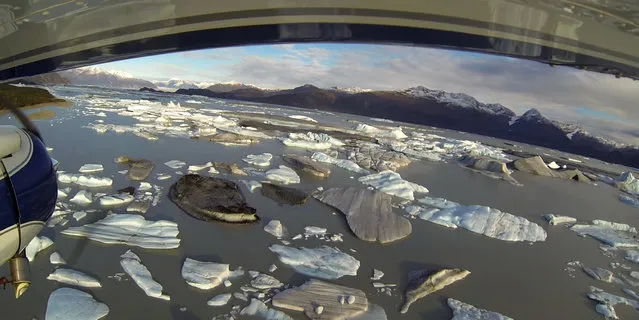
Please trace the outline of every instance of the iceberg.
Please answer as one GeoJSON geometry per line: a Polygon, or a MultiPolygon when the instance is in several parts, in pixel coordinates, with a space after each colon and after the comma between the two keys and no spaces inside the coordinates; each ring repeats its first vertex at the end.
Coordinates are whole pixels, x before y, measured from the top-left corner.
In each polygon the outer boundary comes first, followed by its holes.
{"type": "Polygon", "coordinates": [[[172,160],[170,161],[164,163],[164,164],[169,167],[173,169],[179,169],[187,165],[186,164],[186,163],[182,161],[178,160],[172,160]]]}
{"type": "Polygon", "coordinates": [[[54,265],[62,264],[66,264],[66,261],[62,258],[58,252],[53,252],[50,256],[50,263],[54,265]]]}
{"type": "Polygon", "coordinates": [[[245,316],[256,316],[268,320],[293,320],[293,318],[287,315],[283,312],[273,309],[269,308],[261,301],[257,299],[253,298],[248,306],[247,306],[240,311],[240,315],[245,316]]]}
{"type": "Polygon", "coordinates": [[[71,227],[61,232],[62,234],[71,236],[86,237],[92,240],[108,244],[122,244],[150,249],[173,249],[179,247],[180,241],[177,237],[179,231],[176,223],[164,220],[152,221],[148,221],[142,216],[135,214],[112,214],[97,222],[76,227],[71,227]]]}
{"type": "Polygon", "coordinates": [[[574,225],[571,230],[583,236],[587,235],[613,247],[628,248],[639,248],[639,240],[636,239],[637,232],[635,228],[625,224],[611,222],[600,220],[594,220],[592,225],[574,225]]]}
{"type": "Polygon", "coordinates": [[[76,174],[62,173],[58,173],[58,181],[61,183],[71,183],[87,187],[104,187],[111,186],[113,181],[109,178],[102,178],[89,175],[76,174]]]}
{"type": "Polygon", "coordinates": [[[133,201],[135,198],[134,196],[126,193],[119,193],[121,194],[116,194],[104,196],[99,199],[99,202],[101,206],[107,206],[109,207],[122,205],[127,204],[133,201]]]}
{"type": "Polygon", "coordinates": [[[195,172],[200,171],[204,169],[209,168],[213,166],[213,164],[212,162],[208,162],[202,165],[192,165],[188,166],[187,171],[191,172],[195,172]]]}
{"type": "Polygon", "coordinates": [[[625,259],[632,262],[639,264],[639,251],[635,250],[627,250],[626,253],[625,259]]]}
{"type": "Polygon", "coordinates": [[[278,238],[282,238],[287,232],[286,233],[286,228],[283,226],[279,220],[272,220],[264,227],[264,231],[278,238]]]}
{"type": "Polygon", "coordinates": [[[103,171],[104,169],[102,164],[83,164],[78,171],[81,173],[93,173],[103,171]]]}
{"type": "Polygon", "coordinates": [[[262,183],[261,194],[266,197],[272,199],[280,204],[295,205],[301,205],[305,203],[311,195],[303,191],[292,188],[277,185],[264,182],[266,183],[262,183]]]}
{"type": "Polygon", "coordinates": [[[464,303],[455,299],[449,298],[447,301],[448,305],[453,311],[453,318],[450,320],[468,320],[472,319],[483,320],[514,320],[511,318],[498,313],[480,309],[472,305],[464,303]]]}
{"type": "Polygon", "coordinates": [[[280,165],[278,169],[273,169],[266,171],[265,175],[267,179],[275,182],[279,182],[285,184],[293,184],[300,183],[300,178],[294,170],[284,165],[280,165]]]}
{"type": "Polygon", "coordinates": [[[46,249],[53,244],[52,240],[45,236],[36,236],[28,244],[25,249],[25,253],[29,262],[33,261],[37,253],[46,249]]]}
{"type": "Polygon", "coordinates": [[[310,159],[320,162],[332,164],[347,170],[362,174],[368,174],[371,172],[362,168],[354,162],[350,160],[342,159],[337,159],[330,156],[321,152],[314,152],[310,159]]]}
{"type": "Polygon", "coordinates": [[[109,309],[106,304],[98,302],[88,293],[78,290],[70,288],[59,288],[52,292],[49,297],[47,304],[45,315],[45,320],[98,320],[108,315],[109,309]]]}
{"type": "Polygon", "coordinates": [[[151,274],[145,265],[142,264],[140,258],[129,249],[125,254],[122,255],[121,265],[124,270],[146,294],[147,296],[169,301],[170,297],[162,292],[163,287],[153,279],[151,274]]]}
{"type": "Polygon", "coordinates": [[[317,123],[317,121],[310,117],[301,115],[290,115],[289,118],[301,120],[317,123]]]}
{"type": "Polygon", "coordinates": [[[639,199],[634,197],[622,194],[619,196],[619,200],[623,202],[632,206],[637,207],[639,208],[639,199]]]}
{"type": "Polygon", "coordinates": [[[290,147],[294,147],[303,148],[311,150],[324,150],[329,149],[332,147],[339,147],[345,144],[339,140],[334,138],[327,134],[323,133],[318,133],[308,132],[306,133],[290,133],[288,138],[282,140],[283,144],[290,147]]]}
{"type": "Polygon", "coordinates": [[[426,270],[413,271],[409,275],[409,282],[405,294],[405,301],[400,311],[403,315],[407,312],[411,304],[429,294],[442,289],[445,287],[463,279],[471,273],[469,271],[461,269],[443,269],[431,274],[426,270]]]}
{"type": "Polygon", "coordinates": [[[550,225],[567,224],[574,223],[578,220],[576,218],[565,216],[550,214],[548,214],[543,216],[550,225]]]}
{"type": "Polygon", "coordinates": [[[253,278],[250,283],[252,287],[261,290],[276,288],[281,288],[284,284],[272,276],[266,274],[262,274],[260,273],[257,277],[253,278]]]}
{"type": "Polygon", "coordinates": [[[81,272],[71,269],[61,268],[57,268],[54,272],[50,274],[47,278],[49,280],[57,281],[64,284],[74,285],[74,286],[90,288],[96,288],[101,287],[100,282],[96,279],[81,272]]]}
{"type": "Polygon", "coordinates": [[[414,200],[414,193],[429,193],[428,189],[422,186],[402,179],[401,174],[388,170],[383,172],[360,177],[358,181],[371,186],[382,192],[395,196],[409,200],[414,200]]]}
{"type": "Polygon", "coordinates": [[[226,280],[244,275],[244,270],[238,268],[237,270],[231,271],[228,264],[198,261],[190,258],[186,258],[181,271],[182,276],[188,284],[197,288],[205,290],[213,289],[221,284],[226,280]]]}
{"type": "Polygon", "coordinates": [[[621,304],[630,306],[639,311],[639,301],[622,297],[607,293],[600,289],[594,287],[590,287],[590,292],[586,295],[590,299],[601,303],[596,306],[596,311],[606,316],[610,316],[615,315],[614,306],[618,304],[621,304]]]}
{"type": "Polygon", "coordinates": [[[57,195],[57,199],[60,200],[67,198],[68,194],[64,191],[59,189],[57,195]]]}
{"type": "Polygon", "coordinates": [[[388,150],[376,144],[366,143],[363,145],[353,149],[349,154],[348,159],[352,160],[361,167],[370,169],[376,171],[383,171],[388,170],[395,171],[411,163],[411,160],[402,153],[388,150]]]}
{"type": "Polygon", "coordinates": [[[353,257],[333,247],[324,246],[317,248],[295,248],[277,244],[273,244],[268,248],[277,255],[280,261],[290,266],[298,272],[305,275],[325,279],[337,279],[347,275],[356,275],[360,265],[359,261],[353,257]]]}
{"type": "Polygon", "coordinates": [[[242,159],[245,162],[253,165],[266,167],[270,166],[270,162],[274,156],[270,153],[264,153],[262,154],[257,155],[251,154],[247,155],[246,157],[242,159]]]}
{"type": "Polygon", "coordinates": [[[91,192],[84,190],[79,190],[74,197],[69,200],[69,202],[84,206],[92,203],[92,196],[91,192]]]}
{"type": "Polygon", "coordinates": [[[427,197],[418,201],[435,208],[428,208],[411,205],[404,209],[411,215],[447,227],[454,228],[458,227],[493,238],[506,241],[528,241],[532,242],[541,241],[545,241],[547,235],[544,229],[540,226],[524,218],[513,215],[490,207],[475,205],[467,206],[459,204],[439,198],[431,198],[427,197]]]}
{"type": "Polygon", "coordinates": [[[409,137],[404,134],[401,128],[383,129],[378,128],[367,124],[358,124],[355,129],[355,130],[371,136],[398,139],[403,139],[409,137]]]}
{"type": "Polygon", "coordinates": [[[127,212],[135,212],[143,214],[147,212],[151,205],[151,201],[149,200],[143,200],[141,201],[136,201],[131,203],[126,209],[127,212]]]}
{"type": "Polygon", "coordinates": [[[616,179],[615,183],[618,188],[631,194],[639,195],[639,179],[635,178],[632,173],[628,171],[629,172],[624,172],[616,179]]]}
{"type": "Polygon", "coordinates": [[[310,174],[319,177],[323,178],[327,178],[330,174],[330,169],[325,165],[321,163],[314,161],[308,157],[294,154],[287,154],[282,156],[282,160],[287,164],[296,170],[300,172],[310,174]]]}
{"type": "Polygon", "coordinates": [[[212,306],[222,306],[226,305],[232,296],[232,294],[228,293],[224,293],[226,294],[220,294],[214,297],[207,301],[207,305],[212,306]]]}

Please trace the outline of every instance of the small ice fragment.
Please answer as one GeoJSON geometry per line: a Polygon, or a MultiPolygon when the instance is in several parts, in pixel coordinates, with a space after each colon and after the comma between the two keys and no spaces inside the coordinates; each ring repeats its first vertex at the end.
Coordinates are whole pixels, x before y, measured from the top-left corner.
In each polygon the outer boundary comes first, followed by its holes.
{"type": "Polygon", "coordinates": [[[342,235],[340,234],[333,234],[332,236],[331,234],[330,240],[333,242],[343,242],[342,235]]]}
{"type": "Polygon", "coordinates": [[[621,290],[633,298],[639,300],[639,295],[638,295],[632,290],[625,288],[624,288],[621,290]]]}
{"type": "Polygon", "coordinates": [[[153,188],[151,184],[147,182],[140,182],[140,184],[138,188],[139,191],[144,191],[151,190],[153,188]]]}
{"type": "Polygon", "coordinates": [[[181,271],[182,276],[189,285],[205,290],[208,290],[216,287],[223,283],[226,287],[232,285],[228,279],[240,276],[244,274],[244,271],[240,269],[233,271],[230,270],[228,264],[223,264],[219,263],[198,261],[190,258],[186,258],[181,271]]]}
{"type": "Polygon", "coordinates": [[[160,180],[166,180],[171,178],[171,175],[167,174],[158,174],[157,179],[160,180]]]}
{"type": "Polygon", "coordinates": [[[99,202],[101,206],[117,206],[127,204],[133,201],[135,198],[134,196],[127,193],[119,193],[121,194],[116,194],[104,196],[99,199],[99,202]]]}
{"type": "Polygon", "coordinates": [[[58,268],[46,278],[49,280],[58,281],[58,282],[71,285],[82,287],[93,288],[101,287],[100,282],[96,279],[81,272],[71,269],[62,268],[58,268]]]}
{"type": "Polygon", "coordinates": [[[300,234],[299,234],[295,236],[291,239],[293,240],[297,240],[302,239],[303,236],[300,234]]]}
{"type": "Polygon", "coordinates": [[[284,284],[275,278],[269,275],[263,274],[259,274],[258,276],[251,280],[251,286],[253,287],[261,290],[266,289],[278,288],[283,286],[284,284]]]}
{"type": "Polygon", "coordinates": [[[384,275],[385,274],[381,271],[377,269],[373,269],[373,274],[371,278],[371,279],[376,281],[381,279],[384,275]]]}
{"type": "Polygon", "coordinates": [[[550,214],[546,214],[548,215],[544,215],[544,217],[548,222],[550,225],[554,225],[570,223],[574,223],[578,220],[576,218],[565,216],[550,214]]]}
{"type": "Polygon", "coordinates": [[[351,295],[349,296],[348,296],[346,301],[347,301],[348,304],[352,304],[355,303],[356,298],[354,297],[356,296],[351,295]]]}
{"type": "Polygon", "coordinates": [[[79,221],[83,218],[86,217],[87,213],[84,211],[78,211],[73,214],[73,218],[77,221],[79,221]]]}
{"type": "Polygon", "coordinates": [[[106,304],[98,302],[89,294],[82,291],[70,288],[59,288],[51,293],[48,300],[45,315],[45,319],[50,320],[98,320],[108,315],[109,309],[106,304]]]}
{"type": "Polygon", "coordinates": [[[183,312],[187,311],[187,307],[181,307],[178,309],[182,312],[183,312]]]}
{"type": "Polygon", "coordinates": [[[251,193],[253,193],[255,189],[259,188],[263,185],[260,182],[252,180],[248,181],[249,180],[241,180],[242,182],[247,188],[251,193]]]}
{"type": "Polygon", "coordinates": [[[340,296],[338,299],[339,303],[343,305],[344,304],[346,304],[346,297],[344,296],[340,296]]]}
{"type": "Polygon", "coordinates": [[[225,287],[229,287],[232,286],[232,282],[228,280],[224,280],[224,283],[223,283],[225,287]]]}
{"type": "Polygon", "coordinates": [[[632,262],[639,264],[639,251],[635,250],[627,250],[626,253],[625,259],[632,262]]]}
{"type": "Polygon", "coordinates": [[[158,282],[153,279],[151,274],[145,265],[142,264],[140,258],[129,249],[123,256],[123,259],[119,262],[124,270],[146,294],[147,296],[157,298],[164,300],[170,300],[169,296],[162,293],[163,287],[158,282]]]}
{"type": "Polygon", "coordinates": [[[281,239],[284,235],[286,230],[279,220],[272,220],[264,227],[264,231],[271,234],[276,237],[281,239]]]}
{"type": "Polygon", "coordinates": [[[61,200],[67,198],[68,194],[63,191],[59,189],[58,192],[57,196],[58,200],[61,200]]]}
{"type": "Polygon", "coordinates": [[[268,249],[277,254],[280,261],[290,266],[300,273],[306,275],[326,279],[337,279],[347,275],[356,275],[360,265],[360,261],[349,255],[333,247],[324,246],[317,248],[299,248],[289,247],[277,244],[272,244],[268,249]]]}
{"type": "Polygon", "coordinates": [[[36,254],[41,251],[44,250],[53,244],[52,240],[45,236],[35,236],[29,243],[25,249],[26,256],[29,262],[34,260],[36,254]]]}
{"type": "Polygon", "coordinates": [[[62,264],[66,264],[66,261],[62,258],[58,252],[53,252],[50,256],[50,263],[54,265],[62,264]]]}
{"type": "Polygon", "coordinates": [[[319,305],[317,307],[316,305],[315,312],[316,314],[320,315],[322,314],[324,309],[323,306],[319,305]]]}
{"type": "Polygon", "coordinates": [[[371,186],[382,192],[402,198],[409,200],[414,200],[414,193],[429,193],[428,189],[420,185],[404,180],[398,173],[388,170],[365,176],[359,178],[358,181],[371,186]]]}
{"type": "Polygon", "coordinates": [[[220,294],[214,297],[207,301],[207,305],[212,306],[222,306],[227,304],[230,299],[232,295],[230,293],[226,293],[224,294],[220,294]]]}
{"type": "Polygon", "coordinates": [[[211,175],[219,174],[219,171],[214,167],[210,167],[208,173],[211,175]]]}
{"type": "Polygon", "coordinates": [[[208,162],[202,165],[190,165],[187,169],[187,171],[191,172],[195,172],[200,171],[204,169],[209,168],[213,166],[213,164],[212,162],[208,162]]]}
{"type": "Polygon", "coordinates": [[[92,196],[91,192],[84,190],[79,190],[73,198],[68,201],[79,205],[87,205],[91,203],[92,203],[92,196]]]}
{"type": "Polygon", "coordinates": [[[487,311],[489,310],[480,309],[472,305],[464,303],[455,299],[449,298],[448,303],[449,307],[453,310],[453,318],[450,320],[468,320],[472,319],[491,320],[513,320],[513,319],[495,312],[487,311]]]}
{"type": "Polygon", "coordinates": [[[268,271],[272,273],[273,272],[277,270],[277,266],[275,264],[271,264],[269,267],[268,271]]]}
{"type": "Polygon", "coordinates": [[[102,164],[85,164],[81,166],[79,170],[80,173],[93,173],[103,171],[104,169],[102,164]]]}
{"type": "Polygon", "coordinates": [[[164,163],[164,164],[169,167],[173,169],[179,169],[185,166],[186,164],[185,162],[178,160],[173,160],[169,161],[164,163]]]}
{"type": "Polygon", "coordinates": [[[118,173],[123,175],[126,174],[127,174],[128,170],[120,170],[116,172],[118,172],[118,173]]]}
{"type": "Polygon", "coordinates": [[[291,184],[300,183],[300,178],[294,170],[284,165],[280,165],[278,169],[272,169],[265,172],[266,178],[272,181],[279,182],[285,184],[291,184]]]}
{"type": "Polygon", "coordinates": [[[248,271],[250,277],[253,278],[257,277],[260,273],[259,272],[254,270],[249,270],[251,271],[248,271]]]}
{"type": "Polygon", "coordinates": [[[327,229],[314,226],[306,226],[305,228],[305,232],[304,236],[308,237],[312,236],[317,237],[322,237],[326,235],[327,229]]]}
{"type": "Polygon", "coordinates": [[[562,168],[554,161],[551,161],[553,162],[548,163],[548,167],[555,170],[562,168]]]}
{"type": "Polygon", "coordinates": [[[606,318],[604,319],[618,319],[618,317],[615,312],[614,308],[608,304],[597,304],[595,308],[596,312],[600,313],[601,314],[606,318]]]}
{"type": "Polygon", "coordinates": [[[266,167],[270,165],[270,162],[273,157],[273,155],[269,153],[265,153],[257,155],[251,154],[247,155],[246,157],[242,159],[245,162],[253,165],[266,167]]]}

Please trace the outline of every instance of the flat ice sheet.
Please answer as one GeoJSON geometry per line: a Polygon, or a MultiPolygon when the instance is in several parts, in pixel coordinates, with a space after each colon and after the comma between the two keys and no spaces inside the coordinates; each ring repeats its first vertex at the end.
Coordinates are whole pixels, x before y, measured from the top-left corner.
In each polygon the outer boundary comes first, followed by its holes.
{"type": "Polygon", "coordinates": [[[58,268],[46,278],[49,280],[51,280],[66,284],[72,285],[80,287],[93,288],[97,288],[101,287],[100,282],[96,279],[82,272],[76,270],[64,268],[58,268]]]}
{"type": "Polygon", "coordinates": [[[266,171],[265,175],[267,179],[275,182],[279,182],[285,184],[293,184],[300,183],[300,178],[298,174],[292,169],[284,165],[280,165],[278,169],[273,169],[266,171]]]}
{"type": "Polygon", "coordinates": [[[109,309],[107,305],[97,301],[88,293],[76,289],[68,288],[59,288],[52,292],[49,297],[47,304],[45,316],[45,320],[95,320],[100,319],[108,315],[109,309]]]}
{"type": "Polygon", "coordinates": [[[86,165],[82,165],[78,171],[81,173],[91,173],[103,171],[104,169],[102,164],[84,164],[86,165]]]}
{"type": "Polygon", "coordinates": [[[639,241],[635,238],[637,233],[635,229],[627,225],[608,222],[606,221],[596,220],[590,225],[574,225],[571,230],[583,236],[589,236],[613,247],[634,248],[639,248],[639,241]]]}
{"type": "Polygon", "coordinates": [[[135,200],[134,196],[126,193],[123,193],[119,194],[115,194],[104,196],[98,199],[101,206],[117,206],[127,204],[135,200]]]}
{"type": "Polygon", "coordinates": [[[61,183],[71,183],[83,186],[90,187],[104,187],[111,186],[113,182],[112,179],[104,177],[97,177],[90,175],[76,174],[62,173],[58,173],[58,181],[61,183]]]}
{"type": "Polygon", "coordinates": [[[25,249],[26,256],[29,261],[33,261],[37,253],[44,250],[53,244],[52,240],[45,236],[35,236],[29,243],[25,249]]]}
{"type": "Polygon", "coordinates": [[[401,175],[395,172],[388,170],[377,173],[361,177],[357,180],[365,184],[370,185],[382,192],[395,196],[409,200],[414,200],[414,193],[429,193],[428,189],[420,185],[402,179],[401,175]]]}
{"type": "Polygon", "coordinates": [[[74,197],[68,201],[79,205],[86,205],[91,204],[93,200],[92,197],[92,193],[88,191],[84,190],[79,190],[74,197]]]}
{"type": "Polygon", "coordinates": [[[129,250],[122,256],[121,265],[124,270],[146,294],[147,296],[169,301],[170,297],[162,292],[163,288],[158,282],[153,279],[151,274],[145,265],[143,265],[140,259],[136,254],[129,250]]]}
{"type": "Polygon", "coordinates": [[[245,273],[240,269],[233,271],[230,270],[230,265],[221,263],[199,261],[190,258],[186,258],[181,271],[181,275],[189,285],[205,290],[213,289],[221,284],[226,280],[241,276],[245,273]]]}
{"type": "Polygon", "coordinates": [[[273,156],[271,153],[264,153],[262,154],[250,154],[246,156],[246,157],[242,159],[246,163],[258,166],[266,167],[270,166],[271,158],[272,160],[273,156]]]}
{"type": "Polygon", "coordinates": [[[108,244],[122,244],[150,249],[173,249],[179,247],[180,241],[177,237],[179,231],[176,223],[164,220],[152,221],[146,220],[143,216],[135,214],[112,214],[97,222],[77,227],[71,227],[61,232],[62,234],[71,236],[86,237],[92,240],[108,244]]]}
{"type": "Polygon", "coordinates": [[[520,217],[492,208],[484,206],[474,205],[467,206],[459,204],[440,198],[433,198],[428,197],[418,200],[422,203],[432,204],[428,207],[424,207],[411,205],[404,208],[409,214],[434,223],[447,227],[454,228],[458,227],[493,238],[506,241],[545,241],[547,235],[544,229],[540,226],[524,218],[520,217]]]}
{"type": "Polygon", "coordinates": [[[280,261],[290,266],[300,273],[306,275],[324,279],[337,279],[347,275],[355,276],[360,265],[360,261],[336,248],[325,246],[317,248],[296,248],[277,244],[273,244],[268,248],[277,255],[280,261]]]}
{"type": "Polygon", "coordinates": [[[232,296],[232,294],[228,293],[223,293],[225,294],[220,294],[214,297],[207,301],[207,305],[212,306],[221,306],[226,305],[232,296]]]}

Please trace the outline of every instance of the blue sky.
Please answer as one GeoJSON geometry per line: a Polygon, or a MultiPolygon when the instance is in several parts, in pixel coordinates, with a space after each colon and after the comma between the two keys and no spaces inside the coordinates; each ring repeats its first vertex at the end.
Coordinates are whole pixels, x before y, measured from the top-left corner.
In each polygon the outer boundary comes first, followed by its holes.
{"type": "Polygon", "coordinates": [[[377,45],[314,43],[310,44],[288,44],[221,48],[161,55],[103,64],[100,68],[128,72],[136,77],[151,80],[166,80],[174,78],[208,83],[236,81],[266,88],[290,88],[309,83],[322,87],[356,87],[379,90],[397,90],[419,85],[451,92],[463,92],[471,95],[483,102],[500,103],[520,114],[533,107],[538,109],[545,115],[558,120],[579,123],[596,130],[614,131],[618,133],[639,131],[639,82],[626,79],[563,67],[554,67],[530,61],[474,53],[427,48],[377,45]]]}

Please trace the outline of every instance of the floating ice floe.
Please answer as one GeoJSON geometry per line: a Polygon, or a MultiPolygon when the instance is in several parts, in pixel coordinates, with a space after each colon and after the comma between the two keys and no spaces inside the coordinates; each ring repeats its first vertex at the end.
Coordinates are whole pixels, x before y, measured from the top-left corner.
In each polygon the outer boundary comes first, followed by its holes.
{"type": "Polygon", "coordinates": [[[101,287],[100,282],[96,279],[81,272],[76,270],[63,268],[58,268],[46,278],[49,280],[51,280],[66,284],[72,285],[80,287],[92,288],[96,288],[101,287]]]}
{"type": "Polygon", "coordinates": [[[52,292],[49,297],[47,304],[45,315],[45,320],[98,320],[108,315],[109,309],[106,304],[98,302],[88,293],[78,290],[70,288],[59,288],[52,292]]]}
{"type": "Polygon", "coordinates": [[[353,161],[361,167],[377,171],[383,171],[388,170],[395,171],[402,167],[407,166],[412,161],[402,153],[387,150],[387,149],[376,144],[370,143],[361,143],[361,145],[352,149],[347,158],[353,161]]]}
{"type": "Polygon", "coordinates": [[[78,171],[81,173],[93,173],[103,171],[104,169],[102,164],[83,164],[78,171]]]}
{"type": "Polygon", "coordinates": [[[256,298],[251,299],[251,303],[240,311],[240,315],[245,316],[256,316],[268,320],[293,320],[293,318],[287,315],[283,312],[278,310],[269,308],[261,301],[256,298]]]}
{"type": "Polygon", "coordinates": [[[545,240],[547,235],[544,229],[540,226],[524,218],[520,217],[492,208],[484,206],[474,205],[467,206],[455,203],[442,198],[434,198],[427,197],[418,200],[429,208],[411,205],[404,209],[411,215],[446,227],[455,228],[460,227],[470,231],[501,240],[508,241],[529,241],[533,242],[545,240]]]}
{"type": "Polygon", "coordinates": [[[246,157],[242,159],[246,163],[258,166],[266,167],[270,166],[270,163],[273,157],[274,156],[270,153],[262,153],[264,154],[253,155],[255,154],[250,154],[246,156],[246,157]]]}
{"type": "Polygon", "coordinates": [[[214,297],[207,301],[207,305],[212,306],[222,306],[226,305],[232,296],[232,294],[228,293],[223,293],[225,294],[220,294],[214,297]]]}
{"type": "Polygon", "coordinates": [[[229,279],[241,276],[245,273],[243,270],[239,268],[235,271],[231,271],[228,264],[198,261],[190,258],[186,258],[181,271],[181,275],[189,285],[196,287],[200,289],[207,290],[217,287],[225,281],[229,279]]]}
{"type": "Polygon", "coordinates": [[[259,182],[254,180],[241,180],[242,183],[246,186],[249,191],[249,192],[253,193],[255,189],[259,188],[263,185],[259,182]]]}
{"type": "MultiPolygon", "coordinates": [[[[274,296],[272,302],[274,306],[287,309],[304,312],[309,319],[359,319],[357,317],[367,311],[369,307],[369,303],[364,292],[360,290],[313,279],[308,281],[300,286],[283,291],[274,296]],[[348,299],[353,301],[350,303],[346,303],[348,299]],[[318,311],[319,305],[323,307],[318,311]],[[340,303],[341,299],[345,303],[340,303]]],[[[377,318],[368,318],[371,319],[379,319],[377,318]]]]}
{"type": "Polygon", "coordinates": [[[285,184],[293,184],[300,183],[300,178],[294,170],[284,165],[280,165],[278,169],[273,169],[266,171],[265,175],[267,179],[272,181],[279,182],[285,184]]]}
{"type": "Polygon", "coordinates": [[[59,200],[61,200],[67,198],[68,194],[65,191],[58,189],[57,198],[59,200]]]}
{"type": "Polygon", "coordinates": [[[455,299],[449,298],[447,301],[448,305],[453,311],[453,318],[450,320],[469,320],[473,319],[480,320],[514,320],[511,318],[498,313],[481,309],[469,304],[464,303],[455,299]]]}
{"type": "Polygon", "coordinates": [[[140,258],[129,249],[124,255],[123,253],[120,263],[125,272],[132,278],[141,289],[145,292],[147,296],[164,300],[170,300],[169,296],[162,293],[163,287],[158,282],[153,279],[151,274],[145,265],[141,263],[140,258]]]}
{"type": "Polygon", "coordinates": [[[414,271],[409,274],[409,282],[406,290],[404,303],[400,311],[403,314],[407,312],[411,304],[429,294],[439,290],[453,283],[463,279],[471,273],[469,271],[461,269],[442,269],[442,270],[432,273],[426,270],[422,270],[414,271]]]}
{"type": "Polygon", "coordinates": [[[350,160],[342,159],[338,159],[321,152],[314,152],[310,159],[320,162],[332,164],[345,169],[351,171],[362,174],[369,174],[370,171],[362,168],[354,162],[350,160]]]}
{"type": "Polygon", "coordinates": [[[99,202],[101,206],[106,206],[110,207],[113,206],[117,206],[127,204],[133,201],[135,198],[134,196],[126,193],[119,193],[121,194],[116,194],[104,196],[99,199],[99,202]]]}
{"type": "Polygon", "coordinates": [[[282,238],[286,233],[286,228],[283,226],[279,220],[272,220],[264,227],[264,231],[273,235],[274,236],[278,238],[282,238]]]}
{"type": "Polygon", "coordinates": [[[250,283],[252,287],[253,287],[260,290],[276,288],[282,287],[284,284],[272,276],[265,274],[259,274],[258,276],[252,279],[250,283]]]}
{"type": "Polygon", "coordinates": [[[385,274],[381,271],[377,269],[373,269],[373,274],[370,279],[376,281],[381,279],[384,275],[385,274]]]}
{"type": "Polygon", "coordinates": [[[428,189],[420,185],[402,179],[401,174],[388,170],[383,172],[360,177],[358,181],[371,186],[382,192],[395,196],[409,200],[414,200],[414,193],[429,193],[428,189]]]}
{"type": "Polygon", "coordinates": [[[150,249],[173,249],[179,247],[180,241],[177,237],[179,233],[178,228],[176,223],[164,220],[152,221],[148,221],[142,216],[135,214],[112,214],[105,217],[105,218],[94,223],[76,227],[71,227],[61,232],[62,234],[71,236],[86,237],[92,240],[108,244],[122,244],[150,249]]]}
{"type": "Polygon", "coordinates": [[[408,137],[405,135],[401,128],[394,128],[382,129],[366,124],[358,124],[355,129],[355,130],[371,136],[377,137],[381,137],[397,139],[403,139],[408,137]]]}
{"type": "Polygon", "coordinates": [[[289,118],[302,120],[312,122],[317,123],[317,121],[310,117],[301,115],[290,115],[289,118]]]}
{"type": "Polygon", "coordinates": [[[52,240],[45,236],[36,236],[28,244],[25,249],[25,253],[29,262],[33,261],[37,253],[46,249],[53,244],[52,240]]]}
{"type": "Polygon", "coordinates": [[[637,232],[635,228],[625,224],[611,222],[600,220],[594,220],[592,225],[574,225],[571,230],[583,236],[587,235],[613,247],[634,248],[639,248],[639,240],[636,239],[637,232]]]}
{"type": "Polygon", "coordinates": [[[337,279],[346,275],[356,275],[360,265],[359,261],[353,257],[333,247],[324,246],[317,248],[295,248],[277,244],[273,244],[268,248],[277,255],[280,261],[290,266],[300,273],[306,275],[324,279],[337,279]]]}
{"type": "Polygon", "coordinates": [[[387,243],[401,239],[409,235],[412,231],[412,226],[409,220],[392,212],[391,202],[392,198],[390,195],[380,192],[353,187],[347,188],[332,188],[314,196],[319,200],[341,211],[345,216],[348,223],[349,227],[358,238],[367,241],[378,241],[381,243],[387,243]]]}
{"type": "Polygon", "coordinates": [[[639,251],[635,250],[627,250],[625,259],[632,262],[639,264],[639,251]]]}
{"type": "Polygon", "coordinates": [[[50,256],[50,263],[54,265],[62,264],[66,264],[66,261],[62,258],[58,252],[53,252],[50,256]]]}
{"type": "Polygon", "coordinates": [[[282,141],[285,146],[302,148],[310,150],[324,150],[329,149],[332,147],[337,147],[342,146],[345,144],[339,140],[334,138],[327,134],[323,133],[318,133],[308,132],[306,133],[290,133],[288,138],[283,139],[282,141]]]}
{"type": "Polygon", "coordinates": [[[111,186],[113,181],[109,178],[102,178],[89,175],[76,174],[62,173],[58,173],[58,181],[61,183],[72,183],[83,186],[90,187],[102,187],[111,186]]]}
{"type": "Polygon", "coordinates": [[[166,180],[171,178],[171,175],[167,174],[162,173],[164,174],[159,174],[157,175],[157,179],[161,181],[162,180],[166,180]]]}
{"type": "Polygon", "coordinates": [[[186,163],[182,161],[178,160],[172,160],[164,163],[167,166],[173,169],[179,169],[187,165],[186,164],[186,163]]]}
{"type": "Polygon", "coordinates": [[[639,195],[639,179],[635,178],[632,173],[628,171],[629,172],[624,172],[617,178],[615,183],[618,188],[629,193],[639,195]]]}
{"type": "Polygon", "coordinates": [[[590,268],[585,268],[584,266],[583,271],[591,277],[596,280],[604,281],[609,283],[613,281],[613,273],[610,271],[606,269],[598,267],[590,268]]]}
{"type": "Polygon", "coordinates": [[[622,194],[619,196],[619,200],[623,202],[632,206],[637,207],[639,208],[639,199],[634,197],[622,194]]]}
{"type": "Polygon", "coordinates": [[[92,203],[92,196],[91,192],[84,190],[79,190],[74,197],[68,201],[79,205],[87,205],[92,203]]]}
{"type": "Polygon", "coordinates": [[[566,224],[574,223],[578,220],[576,218],[565,216],[551,214],[547,214],[543,216],[546,221],[551,225],[566,224]]]}
{"type": "Polygon", "coordinates": [[[147,191],[152,189],[153,187],[150,183],[146,182],[140,182],[140,184],[138,188],[139,191],[147,191]]]}
{"type": "Polygon", "coordinates": [[[202,165],[192,165],[188,166],[187,171],[191,172],[195,172],[200,171],[207,168],[213,167],[213,163],[212,162],[208,162],[202,165]]]}
{"type": "Polygon", "coordinates": [[[557,170],[561,168],[555,161],[553,161],[547,164],[547,165],[550,169],[557,170]]]}
{"type": "Polygon", "coordinates": [[[605,292],[598,288],[594,287],[590,287],[590,291],[587,295],[588,299],[594,300],[600,303],[596,307],[596,311],[601,314],[610,318],[617,319],[614,309],[614,305],[620,304],[627,305],[639,311],[639,301],[618,296],[605,292]]]}

